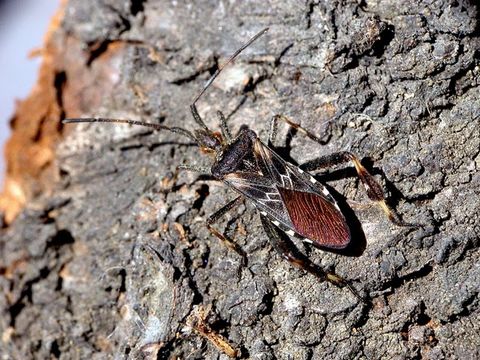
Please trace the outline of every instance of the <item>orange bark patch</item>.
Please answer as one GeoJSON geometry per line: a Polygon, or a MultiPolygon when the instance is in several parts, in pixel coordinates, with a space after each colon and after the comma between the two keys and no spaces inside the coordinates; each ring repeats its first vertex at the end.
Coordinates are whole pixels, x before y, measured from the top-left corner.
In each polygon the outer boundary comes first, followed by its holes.
{"type": "Polygon", "coordinates": [[[105,46],[105,51],[98,56],[93,63],[87,64],[89,55],[93,50],[85,49],[85,44],[74,38],[68,36],[60,26],[64,15],[64,1],[53,18],[45,37],[43,48],[35,51],[33,55],[43,57],[37,81],[28,97],[16,103],[16,109],[11,121],[12,134],[5,147],[6,171],[4,187],[0,196],[0,209],[3,213],[7,224],[11,223],[16,216],[29,201],[42,193],[48,193],[53,191],[58,180],[58,171],[54,165],[56,144],[62,138],[63,128],[61,121],[66,116],[73,117],[90,112],[94,112],[100,105],[104,96],[112,91],[113,86],[118,80],[118,62],[114,61],[124,47],[122,43],[110,43],[105,46]]]}

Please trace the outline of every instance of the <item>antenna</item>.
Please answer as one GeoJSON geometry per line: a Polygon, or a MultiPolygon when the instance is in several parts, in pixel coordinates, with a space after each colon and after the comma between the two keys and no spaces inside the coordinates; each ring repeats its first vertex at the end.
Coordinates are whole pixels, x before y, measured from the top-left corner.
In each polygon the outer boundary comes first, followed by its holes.
{"type": "Polygon", "coordinates": [[[229,64],[245,49],[261,36],[269,30],[268,26],[262,30],[255,35],[232,54],[228,60],[224,64],[220,66],[217,70],[207,82],[204,87],[200,92],[195,98],[190,106],[191,113],[194,119],[197,123],[199,125],[206,131],[211,134],[211,131],[206,125],[200,116],[196,107],[196,103],[205,92],[211,85],[225,67],[229,64]]]}
{"type": "MultiPolygon", "coordinates": [[[[179,127],[170,127],[163,125],[133,120],[106,118],[70,118],[62,120],[62,123],[92,123],[96,122],[107,123],[121,123],[149,127],[155,130],[164,130],[183,135],[189,138],[198,144],[199,142],[192,132],[179,127]]],[[[268,28],[264,28],[234,52],[224,64],[220,66],[210,79],[207,82],[202,90],[195,98],[193,102],[190,106],[191,111],[195,121],[210,135],[214,134],[208,128],[199,115],[195,104],[211,85],[225,67],[229,64],[245,49],[266,32],[268,31],[268,28]]]]}
{"type": "Polygon", "coordinates": [[[178,127],[170,127],[159,124],[151,123],[140,121],[123,119],[105,118],[70,118],[62,120],[62,123],[92,123],[96,122],[105,123],[121,123],[133,125],[137,125],[151,128],[155,130],[166,130],[175,133],[181,134],[191,139],[196,143],[198,143],[198,141],[191,132],[185,129],[178,127]]]}
{"type": "Polygon", "coordinates": [[[230,57],[224,64],[220,66],[217,70],[207,82],[204,87],[201,91],[196,97],[191,105],[195,105],[200,98],[218,76],[224,68],[234,60],[238,55],[255,41],[269,30],[268,26],[262,30],[255,35],[238,49],[230,57]]]}

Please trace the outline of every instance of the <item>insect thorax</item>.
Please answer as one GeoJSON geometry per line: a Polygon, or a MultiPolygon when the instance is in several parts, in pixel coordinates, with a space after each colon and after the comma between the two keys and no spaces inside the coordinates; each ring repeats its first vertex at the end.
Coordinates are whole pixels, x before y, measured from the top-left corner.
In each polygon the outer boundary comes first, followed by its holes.
{"type": "Polygon", "coordinates": [[[213,176],[221,180],[226,174],[239,171],[251,170],[251,166],[255,166],[255,161],[253,151],[253,144],[257,137],[254,131],[247,128],[242,128],[237,136],[232,143],[226,145],[219,153],[215,162],[212,166],[211,171],[213,176]]]}

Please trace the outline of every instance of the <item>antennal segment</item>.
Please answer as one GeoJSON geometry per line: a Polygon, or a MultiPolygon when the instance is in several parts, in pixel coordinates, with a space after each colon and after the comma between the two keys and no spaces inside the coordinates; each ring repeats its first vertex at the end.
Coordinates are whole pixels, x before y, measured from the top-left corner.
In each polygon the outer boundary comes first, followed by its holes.
{"type": "Polygon", "coordinates": [[[230,57],[224,64],[220,66],[210,79],[208,80],[206,84],[202,90],[193,101],[192,106],[196,104],[196,103],[203,94],[210,86],[213,82],[218,76],[224,68],[234,60],[238,55],[255,41],[269,30],[268,26],[255,35],[238,49],[230,57]]]}
{"type": "Polygon", "coordinates": [[[255,35],[232,54],[228,60],[224,64],[220,66],[217,70],[207,82],[204,87],[196,97],[190,106],[191,111],[193,116],[195,120],[201,127],[210,132],[208,128],[201,118],[196,107],[196,103],[205,92],[211,85],[225,67],[233,61],[240,53],[268,31],[268,27],[262,30],[255,35]]]}
{"type": "Polygon", "coordinates": [[[120,123],[133,125],[137,125],[151,128],[157,131],[164,130],[183,135],[189,138],[197,144],[198,144],[198,141],[193,134],[189,131],[185,129],[178,127],[170,127],[158,124],[144,122],[140,121],[123,119],[103,118],[69,118],[62,121],[63,124],[70,123],[93,123],[97,122],[104,123],[120,123]]]}

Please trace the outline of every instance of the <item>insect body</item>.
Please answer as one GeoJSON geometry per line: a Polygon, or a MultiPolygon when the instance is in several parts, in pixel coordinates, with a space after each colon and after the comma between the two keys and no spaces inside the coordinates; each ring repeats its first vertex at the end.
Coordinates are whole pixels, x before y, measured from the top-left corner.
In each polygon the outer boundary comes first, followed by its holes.
{"type": "Polygon", "coordinates": [[[242,129],[234,142],[225,149],[223,157],[212,166],[212,175],[223,181],[242,195],[252,201],[263,216],[267,217],[275,226],[280,227],[289,235],[297,234],[309,241],[328,248],[344,248],[350,242],[350,232],[344,217],[335,201],[323,185],[317,182],[314,177],[300,169],[286,162],[277,154],[262,142],[251,129],[242,129]]]}
{"type": "Polygon", "coordinates": [[[213,82],[225,66],[235,59],[239,53],[268,30],[264,29],[252,38],[232,55],[223,66],[218,69],[195,99],[190,107],[193,117],[199,128],[192,132],[186,129],[132,120],[97,118],[66,119],[63,123],[92,122],[122,123],[145,126],[158,130],[165,130],[180,134],[191,139],[201,148],[215,154],[215,159],[211,168],[200,168],[190,165],[183,165],[178,167],[209,174],[237,192],[239,196],[217,211],[207,219],[207,226],[211,232],[240,254],[246,256],[241,249],[213,226],[222,216],[246,199],[252,202],[259,211],[263,227],[276,250],[287,260],[322,279],[329,281],[339,286],[346,286],[358,297],[357,292],[342,278],[317,266],[297,250],[285,234],[301,237],[307,242],[325,249],[343,249],[350,243],[351,237],[348,224],[338,205],[326,188],[307,172],[348,162],[353,162],[358,175],[365,187],[369,198],[377,202],[386,213],[390,220],[399,226],[412,225],[403,222],[386,204],[382,189],[354,155],[348,152],[335,153],[315,160],[302,167],[295,166],[282,159],[274,150],[274,143],[278,121],[283,121],[311,139],[320,143],[316,136],[284,116],[277,115],[271,119],[270,133],[267,144],[261,141],[255,132],[246,126],[242,126],[237,135],[233,137],[227,125],[224,115],[219,111],[221,134],[215,133],[207,127],[197,111],[196,103],[213,82]]]}

